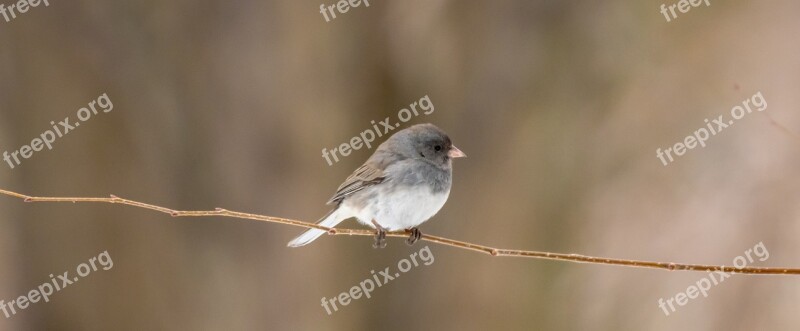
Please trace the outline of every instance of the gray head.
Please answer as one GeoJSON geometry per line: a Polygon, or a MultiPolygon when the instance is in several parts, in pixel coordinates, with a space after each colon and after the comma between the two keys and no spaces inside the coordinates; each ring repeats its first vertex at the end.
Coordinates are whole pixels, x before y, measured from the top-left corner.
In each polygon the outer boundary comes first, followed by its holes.
{"type": "Polygon", "coordinates": [[[467,157],[464,153],[454,146],[446,133],[434,125],[425,123],[412,126],[396,133],[386,141],[387,147],[406,158],[419,159],[432,164],[440,168],[450,168],[452,158],[467,157]]]}

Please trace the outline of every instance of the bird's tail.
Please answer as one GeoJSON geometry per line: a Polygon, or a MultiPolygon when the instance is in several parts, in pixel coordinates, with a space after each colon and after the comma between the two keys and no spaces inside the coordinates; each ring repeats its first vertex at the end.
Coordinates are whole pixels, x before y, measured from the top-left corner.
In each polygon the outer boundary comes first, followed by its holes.
{"type": "MultiPolygon", "coordinates": [[[[318,229],[309,229],[297,237],[290,241],[287,245],[289,247],[298,247],[306,245],[315,240],[322,235],[326,233],[326,231],[318,229]]],[[[346,217],[340,217],[340,209],[336,208],[327,213],[321,220],[316,223],[319,225],[329,227],[334,227],[344,220],[346,217]]]]}

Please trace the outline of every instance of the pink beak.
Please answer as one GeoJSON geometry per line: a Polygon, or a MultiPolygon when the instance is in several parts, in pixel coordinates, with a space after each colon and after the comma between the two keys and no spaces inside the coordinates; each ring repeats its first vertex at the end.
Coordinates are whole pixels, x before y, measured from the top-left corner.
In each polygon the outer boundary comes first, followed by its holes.
{"type": "Polygon", "coordinates": [[[451,146],[451,147],[447,154],[449,158],[455,158],[466,157],[466,154],[465,154],[455,146],[451,146]]]}

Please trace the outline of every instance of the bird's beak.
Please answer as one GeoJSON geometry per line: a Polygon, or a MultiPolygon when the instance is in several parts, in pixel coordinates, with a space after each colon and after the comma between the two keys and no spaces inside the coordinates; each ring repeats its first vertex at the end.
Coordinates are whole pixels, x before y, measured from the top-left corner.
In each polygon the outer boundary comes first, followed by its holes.
{"type": "Polygon", "coordinates": [[[451,146],[450,150],[449,150],[447,155],[451,158],[455,158],[466,157],[466,154],[464,153],[456,147],[455,146],[451,146]]]}

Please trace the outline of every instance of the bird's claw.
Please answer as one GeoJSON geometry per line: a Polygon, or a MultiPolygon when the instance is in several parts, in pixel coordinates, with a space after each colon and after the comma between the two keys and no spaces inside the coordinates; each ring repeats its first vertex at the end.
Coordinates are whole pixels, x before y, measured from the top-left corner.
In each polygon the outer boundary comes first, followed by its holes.
{"type": "Polygon", "coordinates": [[[410,230],[410,235],[408,239],[406,241],[407,245],[411,246],[415,243],[421,239],[422,235],[421,231],[417,228],[415,227],[408,230],[409,232],[410,230]]]}
{"type": "Polygon", "coordinates": [[[375,226],[377,233],[376,231],[375,241],[373,244],[373,248],[385,248],[387,244],[386,243],[386,229],[380,225],[377,221],[373,219],[371,223],[375,226]]]}
{"type": "Polygon", "coordinates": [[[373,248],[377,249],[378,248],[385,248],[387,244],[386,241],[386,232],[384,229],[378,228],[376,231],[375,241],[373,244],[373,248]]]}

